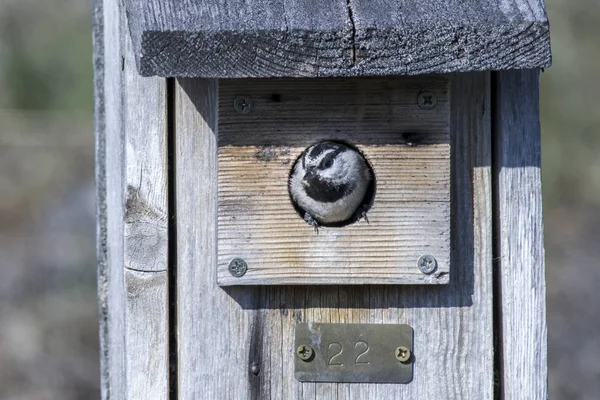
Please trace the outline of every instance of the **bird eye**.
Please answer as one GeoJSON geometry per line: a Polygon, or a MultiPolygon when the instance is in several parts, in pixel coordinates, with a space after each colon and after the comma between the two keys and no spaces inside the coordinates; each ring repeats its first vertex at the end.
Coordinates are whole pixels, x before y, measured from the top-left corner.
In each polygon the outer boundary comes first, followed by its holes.
{"type": "Polygon", "coordinates": [[[332,158],[328,158],[324,160],[321,165],[321,169],[326,169],[331,168],[331,167],[333,163],[333,159],[332,158]]]}

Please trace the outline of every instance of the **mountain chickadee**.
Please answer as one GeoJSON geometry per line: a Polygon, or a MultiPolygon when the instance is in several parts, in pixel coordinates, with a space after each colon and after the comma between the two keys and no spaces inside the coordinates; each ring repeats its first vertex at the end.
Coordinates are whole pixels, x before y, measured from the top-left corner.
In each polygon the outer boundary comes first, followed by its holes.
{"type": "Polygon", "coordinates": [[[294,202],[301,211],[306,222],[317,228],[321,225],[339,225],[353,218],[366,217],[367,206],[365,200],[372,178],[371,170],[363,156],[356,150],[342,143],[333,141],[322,141],[311,146],[305,150],[296,162],[292,170],[289,181],[289,191],[294,202]]]}

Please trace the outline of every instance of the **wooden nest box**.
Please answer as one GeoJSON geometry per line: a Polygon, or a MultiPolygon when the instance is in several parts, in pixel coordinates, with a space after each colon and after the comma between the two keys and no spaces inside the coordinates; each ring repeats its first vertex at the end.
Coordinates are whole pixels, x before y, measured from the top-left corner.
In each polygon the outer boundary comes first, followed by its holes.
{"type": "Polygon", "coordinates": [[[176,394],[180,399],[311,398],[359,398],[488,399],[496,393],[508,399],[546,399],[546,358],[545,293],[541,204],[538,73],[551,64],[549,26],[542,0],[432,0],[428,1],[302,0],[211,1],[207,0],[97,0],[95,10],[96,120],[98,176],[98,237],[104,398],[165,399],[176,394]],[[290,195],[288,184],[293,167],[308,147],[323,141],[343,142],[366,158],[372,178],[364,217],[314,230],[290,195]]]}

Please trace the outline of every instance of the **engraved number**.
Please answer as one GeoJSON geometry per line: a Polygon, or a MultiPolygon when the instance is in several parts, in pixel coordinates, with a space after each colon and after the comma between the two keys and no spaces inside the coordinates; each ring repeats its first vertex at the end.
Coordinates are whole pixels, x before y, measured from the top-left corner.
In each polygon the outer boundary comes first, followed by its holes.
{"type": "Polygon", "coordinates": [[[342,344],[335,342],[329,344],[328,349],[330,352],[332,349],[332,347],[339,347],[339,351],[329,358],[328,365],[332,366],[333,365],[341,366],[344,364],[338,361],[333,362],[335,358],[342,354],[343,350],[342,344]]]}
{"type": "Polygon", "coordinates": [[[366,365],[370,364],[370,362],[363,359],[361,362],[359,359],[367,354],[370,348],[368,343],[364,341],[360,340],[360,341],[356,342],[354,347],[356,348],[354,349],[361,347],[365,349],[365,350],[356,357],[355,362],[356,365],[366,365]]]}
{"type": "MultiPolygon", "coordinates": [[[[360,340],[355,343],[354,348],[362,351],[357,355],[354,361],[354,365],[369,365],[370,361],[366,360],[365,358],[370,349],[368,342],[360,340]]],[[[344,364],[340,361],[338,357],[343,353],[343,347],[339,342],[334,342],[329,344],[328,349],[330,353],[334,353],[329,359],[327,364],[330,366],[343,366],[344,364]]]]}

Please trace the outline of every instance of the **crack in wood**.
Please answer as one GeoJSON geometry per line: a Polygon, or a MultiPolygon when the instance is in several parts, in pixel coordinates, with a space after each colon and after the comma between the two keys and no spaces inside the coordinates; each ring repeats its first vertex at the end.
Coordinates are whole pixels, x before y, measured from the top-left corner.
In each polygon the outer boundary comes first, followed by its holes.
{"type": "Polygon", "coordinates": [[[352,29],[351,31],[352,33],[350,40],[350,41],[352,48],[352,66],[353,68],[356,64],[356,28],[354,19],[353,12],[350,0],[346,0],[346,5],[348,16],[352,29]]]}

